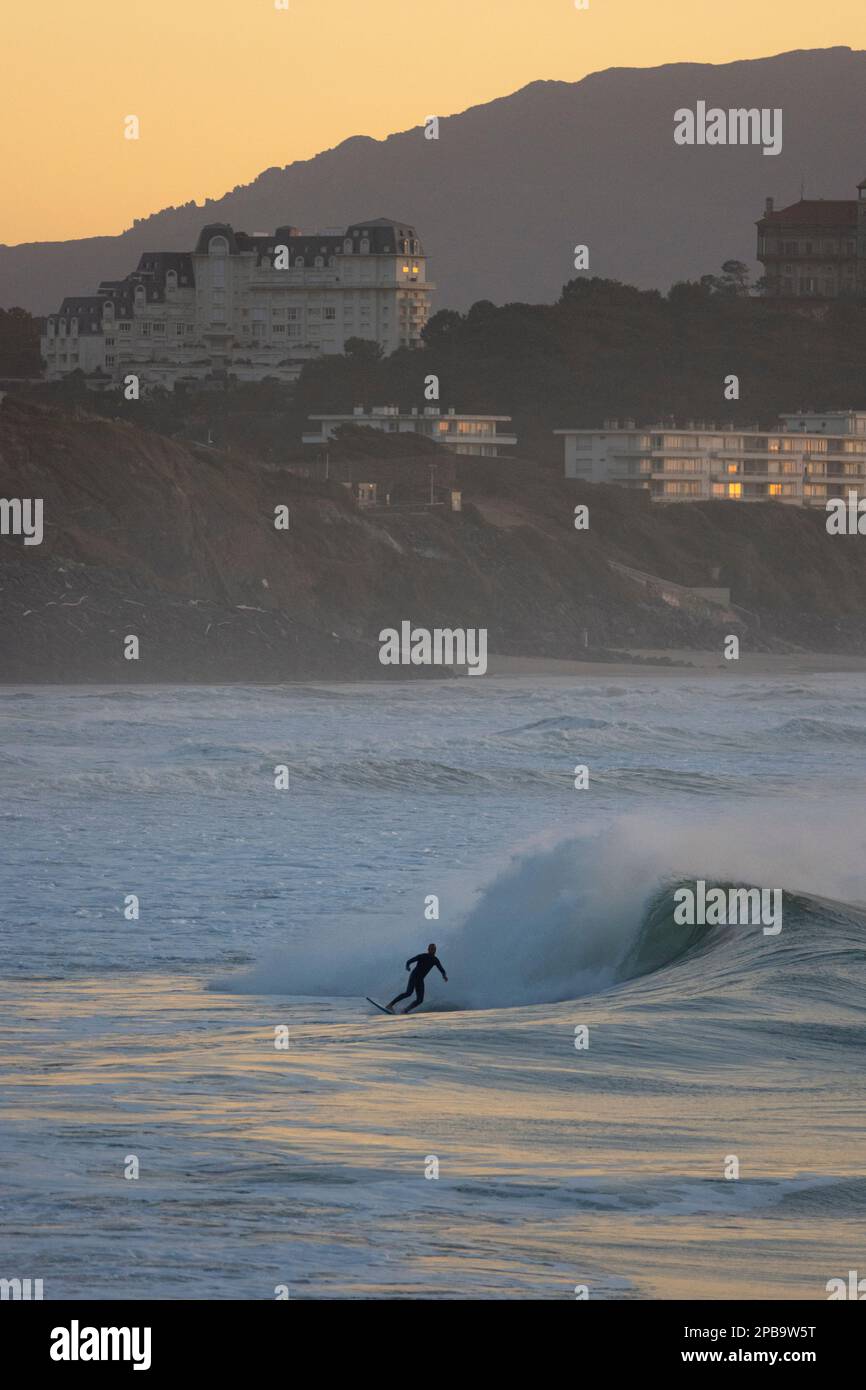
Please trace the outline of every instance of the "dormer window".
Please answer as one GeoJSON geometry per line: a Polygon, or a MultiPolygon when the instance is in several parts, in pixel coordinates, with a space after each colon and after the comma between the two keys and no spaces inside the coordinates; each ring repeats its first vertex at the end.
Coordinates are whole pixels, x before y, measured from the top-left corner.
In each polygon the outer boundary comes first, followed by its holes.
{"type": "Polygon", "coordinates": [[[348,237],[343,240],[343,250],[344,254],[351,254],[353,247],[353,243],[351,238],[348,237]]]}
{"type": "Polygon", "coordinates": [[[177,272],[173,270],[168,270],[166,277],[166,288],[169,290],[176,290],[178,281],[177,272]]]}
{"type": "Polygon", "coordinates": [[[209,254],[216,256],[224,256],[228,254],[229,248],[227,239],[223,236],[219,235],[211,237],[208,247],[209,254]]]}
{"type": "Polygon", "coordinates": [[[297,257],[295,263],[296,268],[305,268],[305,259],[302,257],[297,257]]]}
{"type": "Polygon", "coordinates": [[[369,254],[370,250],[370,242],[368,237],[362,237],[360,244],[360,250],[361,254],[369,254]]]}
{"type": "Polygon", "coordinates": [[[321,256],[317,256],[315,259],[315,267],[320,268],[324,266],[324,258],[321,256]]]}

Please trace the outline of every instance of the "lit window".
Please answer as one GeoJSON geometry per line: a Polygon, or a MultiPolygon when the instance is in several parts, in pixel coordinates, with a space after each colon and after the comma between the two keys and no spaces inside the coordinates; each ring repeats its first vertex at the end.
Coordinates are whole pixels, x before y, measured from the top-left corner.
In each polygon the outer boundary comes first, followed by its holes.
{"type": "Polygon", "coordinates": [[[782,495],[782,485],[779,483],[770,483],[768,490],[770,496],[778,496],[782,495]]]}
{"type": "Polygon", "coordinates": [[[740,498],[742,495],[742,483],[728,483],[728,496],[732,498],[740,498]]]}

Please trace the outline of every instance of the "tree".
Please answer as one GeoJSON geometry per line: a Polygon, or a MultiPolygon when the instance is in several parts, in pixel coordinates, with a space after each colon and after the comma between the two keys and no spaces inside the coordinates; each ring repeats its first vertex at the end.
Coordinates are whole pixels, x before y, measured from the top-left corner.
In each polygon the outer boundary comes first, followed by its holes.
{"type": "Polygon", "coordinates": [[[383,348],[377,341],[358,337],[352,337],[346,340],[344,352],[346,356],[356,362],[363,363],[375,364],[381,361],[383,357],[383,348]]]}
{"type": "Polygon", "coordinates": [[[463,315],[453,310],[442,310],[431,316],[421,332],[422,339],[428,348],[446,347],[458,338],[464,322],[463,315]]]}
{"type": "Polygon", "coordinates": [[[40,334],[38,321],[22,308],[14,307],[7,310],[0,309],[0,377],[37,377],[41,375],[40,334]]]}
{"type": "Polygon", "coordinates": [[[730,259],[724,262],[722,266],[723,275],[722,280],[724,285],[730,289],[734,297],[742,298],[748,297],[750,290],[750,272],[748,266],[740,260],[730,259]]]}

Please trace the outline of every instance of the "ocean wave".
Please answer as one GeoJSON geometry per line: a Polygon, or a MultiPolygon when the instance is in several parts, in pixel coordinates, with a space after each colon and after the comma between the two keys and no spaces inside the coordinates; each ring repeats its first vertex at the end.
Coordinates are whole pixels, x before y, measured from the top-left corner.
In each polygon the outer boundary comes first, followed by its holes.
{"type": "Polygon", "coordinates": [[[855,902],[830,899],[832,886],[866,892],[864,880],[839,879],[827,853],[830,845],[848,863],[850,850],[841,840],[847,820],[815,827],[804,808],[803,821],[810,839],[797,837],[792,812],[782,821],[779,807],[757,804],[750,810],[704,817],[700,823],[657,814],[626,816],[603,832],[524,848],[470,895],[456,925],[416,926],[407,943],[405,922],[384,915],[377,932],[348,921],[344,937],[298,945],[290,956],[276,954],[244,976],[220,981],[215,987],[239,991],[332,996],[378,994],[400,983],[399,959],[423,947],[421,935],[436,937],[451,983],[432,982],[431,1008],[439,1001],[467,1009],[501,1009],[567,1001],[626,988],[642,980],[662,1003],[669,995],[679,1002],[709,994],[738,999],[751,1010],[766,996],[814,1000],[832,997],[861,1011],[866,940],[866,910],[855,902]],[[780,889],[784,924],[778,936],[765,934],[762,925],[682,927],[674,920],[674,888],[700,878],[710,885],[780,889]]]}
{"type": "Polygon", "coordinates": [[[828,720],[803,716],[791,719],[769,731],[769,737],[779,741],[789,741],[794,738],[838,744],[866,744],[866,726],[836,723],[828,720]]]}

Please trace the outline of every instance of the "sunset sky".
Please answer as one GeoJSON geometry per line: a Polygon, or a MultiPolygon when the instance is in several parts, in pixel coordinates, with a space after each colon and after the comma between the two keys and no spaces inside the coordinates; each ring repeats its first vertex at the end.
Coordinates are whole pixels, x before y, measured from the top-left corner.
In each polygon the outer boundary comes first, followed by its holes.
{"type": "Polygon", "coordinates": [[[354,134],[380,137],[420,124],[428,114],[448,115],[544,78],[574,81],[598,69],[689,61],[723,62],[810,47],[866,47],[866,7],[861,0],[655,0],[590,0],[589,10],[575,10],[574,0],[289,0],[289,11],[275,10],[274,0],[75,0],[45,0],[7,8],[3,21],[4,73],[0,89],[3,192],[0,196],[0,240],[7,244],[115,233],[164,206],[219,196],[268,167],[308,158],[354,134]],[[122,122],[132,113],[141,119],[141,139],[125,140],[122,122]]]}

